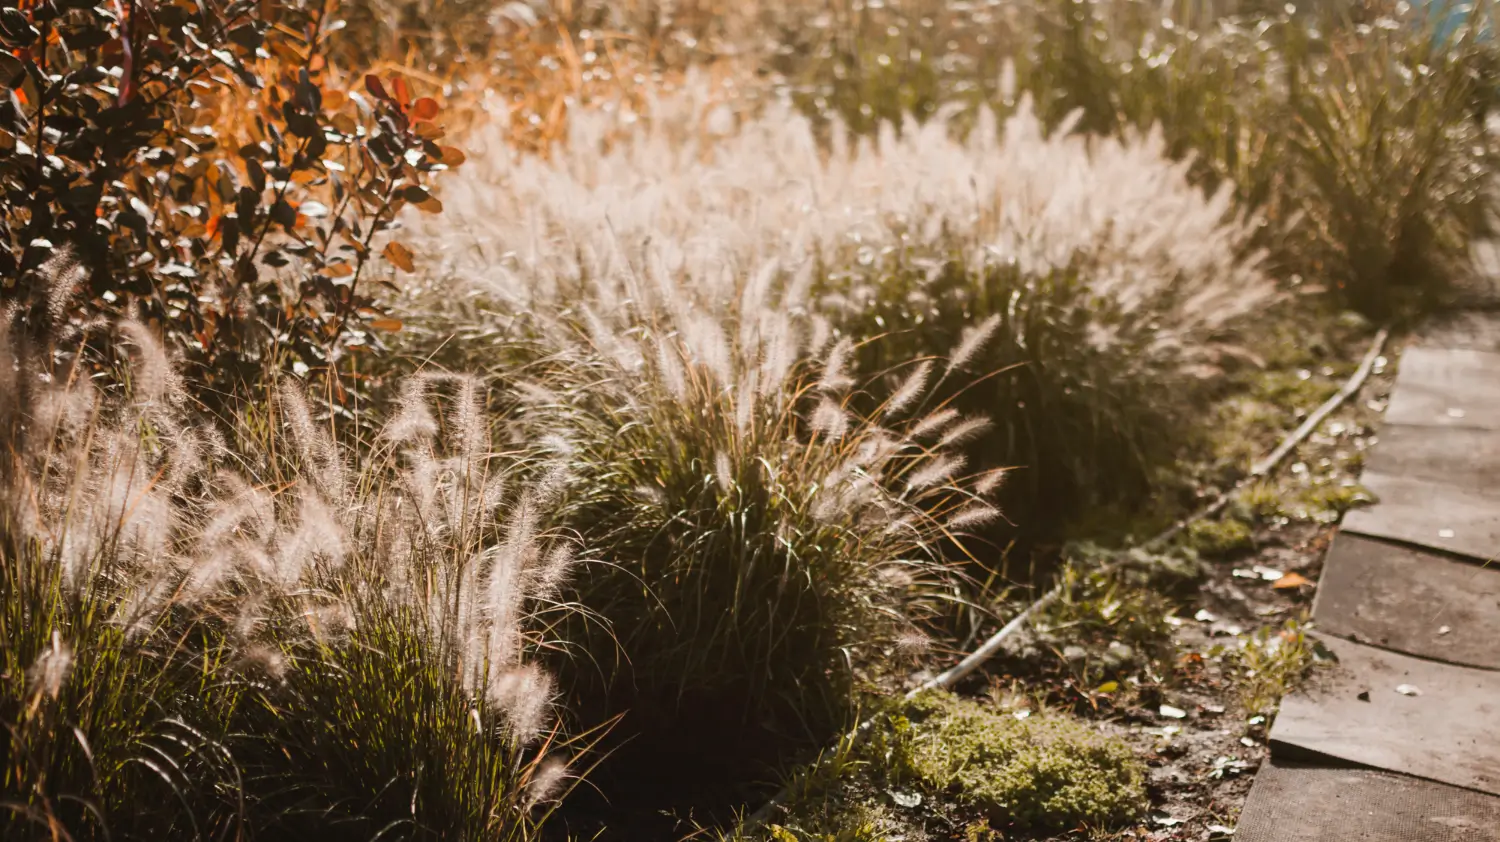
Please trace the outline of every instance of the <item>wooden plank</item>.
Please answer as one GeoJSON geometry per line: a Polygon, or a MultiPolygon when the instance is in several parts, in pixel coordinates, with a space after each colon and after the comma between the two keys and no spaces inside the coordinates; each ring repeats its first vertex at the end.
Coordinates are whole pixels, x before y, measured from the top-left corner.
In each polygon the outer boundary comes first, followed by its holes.
{"type": "Polygon", "coordinates": [[[1386,423],[1420,426],[1459,427],[1500,430],[1500,354],[1462,349],[1409,348],[1402,356],[1399,371],[1386,414],[1386,423]]]}
{"type": "Polygon", "coordinates": [[[1500,842],[1500,799],[1463,789],[1367,769],[1308,766],[1272,760],[1262,765],[1233,837],[1239,842],[1500,842]]]}
{"type": "Polygon", "coordinates": [[[1272,753],[1283,759],[1324,757],[1500,795],[1500,673],[1433,662],[1354,643],[1329,635],[1310,633],[1337,656],[1338,663],[1316,670],[1305,689],[1284,699],[1271,734],[1272,753]]]}
{"type": "Polygon", "coordinates": [[[1500,670],[1500,568],[1487,568],[1436,553],[1346,533],[1336,536],[1327,554],[1314,607],[1314,618],[1322,631],[1416,656],[1476,667],[1500,670]]]}
{"type": "Polygon", "coordinates": [[[1485,560],[1493,559],[1500,550],[1500,495],[1489,495],[1453,484],[1398,477],[1366,470],[1360,482],[1378,498],[1374,505],[1349,512],[1343,519],[1343,531],[1393,540],[1485,560]]]}
{"type": "Polygon", "coordinates": [[[1447,483],[1500,495],[1500,431],[1466,428],[1441,428],[1388,424],[1380,430],[1377,442],[1366,457],[1365,470],[1379,474],[1447,483]]]}
{"type": "MultiPolygon", "coordinates": [[[[1500,314],[1469,311],[1445,314],[1433,317],[1423,328],[1421,346],[1430,348],[1463,349],[1500,352],[1500,314]]],[[[1500,244],[1490,243],[1487,250],[1495,268],[1500,269],[1500,244]]]]}

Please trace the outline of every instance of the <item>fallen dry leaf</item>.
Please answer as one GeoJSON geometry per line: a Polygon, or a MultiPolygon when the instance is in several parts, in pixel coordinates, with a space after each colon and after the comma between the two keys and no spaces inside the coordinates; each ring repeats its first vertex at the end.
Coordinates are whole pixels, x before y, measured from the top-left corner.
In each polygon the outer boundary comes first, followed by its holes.
{"type": "Polygon", "coordinates": [[[1283,575],[1272,583],[1273,589],[1290,589],[1313,584],[1311,580],[1294,571],[1283,575]]]}

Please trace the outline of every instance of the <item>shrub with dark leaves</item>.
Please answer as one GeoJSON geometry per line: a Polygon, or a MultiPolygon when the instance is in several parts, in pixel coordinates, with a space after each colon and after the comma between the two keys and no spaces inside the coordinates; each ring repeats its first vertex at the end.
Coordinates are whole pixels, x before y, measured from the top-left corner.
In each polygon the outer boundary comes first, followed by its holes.
{"type": "MultiPolygon", "coordinates": [[[[381,318],[369,278],[375,243],[404,204],[441,210],[426,186],[434,173],[463,160],[458,150],[438,145],[437,102],[413,97],[405,80],[367,78],[365,92],[346,92],[320,52],[325,36],[339,28],[335,4],[311,0],[99,3],[51,0],[23,3],[0,12],[0,184],[0,302],[22,304],[21,322],[35,332],[66,322],[76,326],[98,316],[133,315],[161,329],[190,365],[201,395],[219,394],[256,381],[266,367],[326,368],[353,346],[379,345],[367,328],[400,326],[381,318]],[[58,253],[69,253],[82,271],[61,275],[43,269],[58,253]]],[[[389,243],[383,256],[409,272],[413,254],[398,243],[389,243]]]]}

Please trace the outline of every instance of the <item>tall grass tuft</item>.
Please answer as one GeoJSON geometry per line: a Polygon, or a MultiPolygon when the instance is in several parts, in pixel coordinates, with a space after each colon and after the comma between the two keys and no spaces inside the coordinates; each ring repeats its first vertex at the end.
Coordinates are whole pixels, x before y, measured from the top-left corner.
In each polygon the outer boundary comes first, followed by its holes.
{"type": "Polygon", "coordinates": [[[399,407],[374,441],[345,440],[288,384],[269,413],[221,432],[197,422],[182,396],[172,365],[148,330],[126,322],[111,337],[128,356],[116,386],[96,386],[79,367],[55,366],[45,337],[20,337],[0,324],[0,409],[7,464],[0,499],[5,681],[0,708],[7,730],[3,795],[5,832],[63,838],[190,838],[255,833],[343,838],[531,839],[564,781],[552,716],[552,681],[534,662],[539,613],[551,610],[572,558],[572,543],[535,527],[558,483],[526,484],[491,448],[482,390],[471,378],[409,380],[399,407]]]}
{"type": "Polygon", "coordinates": [[[559,516],[602,554],[577,577],[576,597],[595,616],[573,615],[562,636],[589,656],[569,671],[568,692],[587,718],[625,714],[620,733],[636,736],[635,750],[653,755],[658,798],[671,780],[689,797],[710,781],[755,779],[754,764],[827,729],[843,715],[859,664],[921,633],[921,625],[958,594],[956,574],[944,563],[941,545],[999,514],[984,498],[997,479],[966,465],[940,439],[966,423],[953,414],[912,418],[932,361],[922,361],[907,376],[912,386],[869,415],[852,410],[858,386],[854,344],[781,307],[766,289],[748,293],[758,304],[730,327],[669,291],[663,310],[559,319],[557,351],[524,389],[518,418],[526,429],[550,431],[576,471],[559,516]]]}

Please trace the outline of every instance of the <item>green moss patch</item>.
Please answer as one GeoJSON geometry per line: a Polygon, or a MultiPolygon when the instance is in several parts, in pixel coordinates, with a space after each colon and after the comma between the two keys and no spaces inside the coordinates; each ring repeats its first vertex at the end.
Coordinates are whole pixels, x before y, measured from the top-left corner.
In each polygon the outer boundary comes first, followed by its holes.
{"type": "Polygon", "coordinates": [[[930,790],[958,792],[959,798],[980,808],[994,821],[1040,830],[1060,831],[1081,826],[1099,827],[1118,824],[1140,815],[1146,804],[1143,766],[1124,742],[1102,735],[1078,720],[1045,714],[1018,719],[1014,715],[999,713],[985,705],[946,694],[934,694],[914,703],[913,717],[918,719],[911,761],[913,772],[930,790]]]}
{"type": "Polygon", "coordinates": [[[1219,520],[1202,520],[1194,522],[1187,529],[1186,537],[1188,545],[1204,556],[1209,557],[1227,556],[1239,552],[1251,549],[1253,545],[1252,533],[1248,525],[1239,519],[1227,517],[1219,520]]]}

